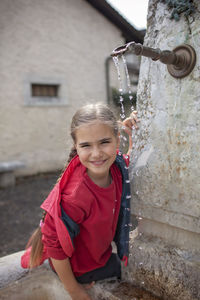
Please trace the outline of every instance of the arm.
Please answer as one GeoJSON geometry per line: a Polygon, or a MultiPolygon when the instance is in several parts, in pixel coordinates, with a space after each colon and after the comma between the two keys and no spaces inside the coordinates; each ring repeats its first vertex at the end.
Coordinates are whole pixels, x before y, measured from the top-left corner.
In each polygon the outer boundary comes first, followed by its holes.
{"type": "MultiPolygon", "coordinates": [[[[92,299],[87,293],[83,286],[78,283],[72,271],[70,262],[68,258],[63,260],[59,260],[51,258],[51,260],[56,272],[58,275],[65,288],[68,292],[73,300],[78,300],[76,299],[83,300],[92,300],[92,299]]],[[[88,288],[92,287],[94,283],[91,283],[88,288]]]]}

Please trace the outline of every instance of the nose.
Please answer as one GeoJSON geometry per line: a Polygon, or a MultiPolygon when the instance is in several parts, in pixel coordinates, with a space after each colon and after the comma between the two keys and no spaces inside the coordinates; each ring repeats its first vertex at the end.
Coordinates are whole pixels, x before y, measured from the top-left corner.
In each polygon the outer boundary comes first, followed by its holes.
{"type": "Polygon", "coordinates": [[[101,150],[98,146],[94,146],[92,149],[92,153],[90,154],[92,154],[92,158],[95,159],[99,159],[101,156],[101,150]]]}

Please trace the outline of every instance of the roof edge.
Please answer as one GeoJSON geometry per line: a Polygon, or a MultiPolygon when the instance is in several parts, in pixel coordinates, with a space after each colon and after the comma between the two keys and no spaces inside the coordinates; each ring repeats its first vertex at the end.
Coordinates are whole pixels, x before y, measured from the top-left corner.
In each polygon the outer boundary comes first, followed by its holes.
{"type": "Polygon", "coordinates": [[[123,18],[123,16],[110,5],[107,1],[103,0],[84,0],[90,4],[101,13],[111,22],[120,29],[127,42],[131,41],[135,41],[137,43],[143,43],[144,37],[144,30],[138,31],[140,30],[135,29],[127,20],[123,18]]]}

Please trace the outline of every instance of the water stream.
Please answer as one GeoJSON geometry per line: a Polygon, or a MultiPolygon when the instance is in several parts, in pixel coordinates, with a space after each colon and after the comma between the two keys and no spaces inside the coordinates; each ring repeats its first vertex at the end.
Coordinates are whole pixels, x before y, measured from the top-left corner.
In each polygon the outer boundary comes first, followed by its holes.
{"type": "MultiPolygon", "coordinates": [[[[116,67],[117,71],[119,85],[120,103],[120,107],[121,111],[120,114],[122,121],[127,117],[129,116],[131,112],[135,110],[134,106],[132,104],[133,97],[132,94],[130,78],[127,65],[126,59],[124,55],[120,57],[116,56],[112,58],[116,67]],[[129,97],[130,103],[131,101],[131,106],[129,114],[127,116],[125,115],[124,100],[123,95],[125,91],[126,88],[128,91],[129,97]],[[126,79],[125,85],[123,81],[121,73],[123,70],[125,74],[125,81],[126,79]],[[120,62],[122,62],[123,67],[121,71],[120,65],[121,66],[120,62]],[[123,86],[125,86],[124,90],[123,86]]],[[[137,140],[136,136],[137,136],[135,127],[133,125],[132,130],[133,146],[134,148],[134,142],[138,143],[137,142],[137,140]]],[[[138,212],[136,218],[138,221],[138,225],[141,220],[142,222],[141,212],[138,212]]],[[[123,134],[121,138],[123,140],[122,143],[123,147],[127,139],[124,139],[124,138],[123,134]]],[[[142,261],[138,263],[138,266],[142,268],[143,267],[143,263],[142,261]]],[[[139,171],[137,170],[135,175],[139,177],[139,171]]],[[[141,281],[141,286],[145,285],[145,281],[141,281]]],[[[140,191],[136,191],[136,195],[138,196],[140,191]]],[[[137,248],[141,251],[143,250],[142,247],[137,248]]],[[[131,159],[136,160],[137,158],[138,157],[134,157],[131,159]]],[[[138,231],[141,237],[142,233],[138,231]]],[[[128,225],[132,226],[132,223],[128,225]]],[[[130,252],[130,256],[132,255],[130,252]]]]}

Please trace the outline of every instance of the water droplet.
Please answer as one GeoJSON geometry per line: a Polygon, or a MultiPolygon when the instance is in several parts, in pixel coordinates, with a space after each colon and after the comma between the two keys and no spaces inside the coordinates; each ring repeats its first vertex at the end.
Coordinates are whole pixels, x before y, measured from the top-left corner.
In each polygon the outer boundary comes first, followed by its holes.
{"type": "Polygon", "coordinates": [[[142,266],[143,264],[143,262],[141,262],[140,261],[139,266],[142,266]]]}
{"type": "Polygon", "coordinates": [[[143,248],[141,246],[137,249],[142,250],[143,248]]]}
{"type": "Polygon", "coordinates": [[[136,191],[137,196],[139,193],[139,191],[136,191]]]}
{"type": "Polygon", "coordinates": [[[140,217],[137,217],[138,220],[142,220],[144,218],[140,217]]]}
{"type": "Polygon", "coordinates": [[[141,283],[143,286],[145,284],[143,280],[141,283]]]}
{"type": "Polygon", "coordinates": [[[136,176],[139,176],[139,171],[137,170],[136,172],[136,176]]]}

